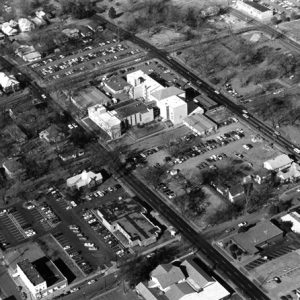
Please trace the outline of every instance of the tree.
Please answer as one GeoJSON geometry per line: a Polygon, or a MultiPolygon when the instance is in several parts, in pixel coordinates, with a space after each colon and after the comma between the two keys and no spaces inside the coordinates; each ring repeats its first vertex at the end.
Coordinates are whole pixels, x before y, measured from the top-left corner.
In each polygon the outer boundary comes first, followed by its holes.
{"type": "Polygon", "coordinates": [[[278,222],[280,223],[278,224],[281,229],[282,229],[285,234],[291,231],[293,226],[293,223],[290,221],[280,221],[282,222],[278,222]]]}
{"type": "Polygon", "coordinates": [[[115,8],[114,7],[110,7],[109,12],[108,10],[108,14],[109,18],[113,19],[116,18],[117,14],[115,8]]]}
{"type": "Polygon", "coordinates": [[[277,25],[280,21],[274,16],[270,19],[272,20],[270,20],[273,25],[277,25]]]}
{"type": "Polygon", "coordinates": [[[167,172],[168,168],[166,165],[161,165],[163,166],[154,166],[156,167],[151,166],[146,169],[144,175],[144,177],[148,183],[152,184],[154,187],[158,186],[159,182],[160,184],[162,180],[162,177],[166,175],[166,170],[167,172]]]}

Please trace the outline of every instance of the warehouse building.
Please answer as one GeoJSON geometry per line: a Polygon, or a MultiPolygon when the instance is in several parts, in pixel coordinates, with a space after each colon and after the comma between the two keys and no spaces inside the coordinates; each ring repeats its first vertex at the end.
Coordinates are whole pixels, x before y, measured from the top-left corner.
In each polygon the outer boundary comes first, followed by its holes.
{"type": "Polygon", "coordinates": [[[187,117],[183,120],[183,124],[190,128],[190,129],[198,135],[201,136],[209,135],[210,134],[216,132],[217,128],[217,124],[216,124],[212,121],[202,114],[197,113],[199,114],[193,114],[187,117]]]}
{"type": "Polygon", "coordinates": [[[257,20],[265,22],[269,22],[273,16],[273,12],[265,6],[253,1],[244,1],[238,0],[234,8],[244,13],[257,20]]]}

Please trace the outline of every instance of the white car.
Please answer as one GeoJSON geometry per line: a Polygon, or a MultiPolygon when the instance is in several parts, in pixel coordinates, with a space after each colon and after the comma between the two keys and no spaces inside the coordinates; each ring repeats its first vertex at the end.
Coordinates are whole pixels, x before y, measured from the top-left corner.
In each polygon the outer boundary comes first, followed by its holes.
{"type": "Polygon", "coordinates": [[[40,96],[44,99],[46,99],[47,98],[45,94],[43,94],[40,96]]]}
{"type": "Polygon", "coordinates": [[[295,148],[292,150],[298,154],[300,153],[300,149],[296,148],[295,148]]]}
{"type": "Polygon", "coordinates": [[[238,227],[242,227],[248,225],[248,222],[245,221],[240,223],[239,222],[238,227]]]}
{"type": "Polygon", "coordinates": [[[86,283],[89,285],[90,285],[96,282],[96,280],[94,279],[91,280],[86,283]]]}

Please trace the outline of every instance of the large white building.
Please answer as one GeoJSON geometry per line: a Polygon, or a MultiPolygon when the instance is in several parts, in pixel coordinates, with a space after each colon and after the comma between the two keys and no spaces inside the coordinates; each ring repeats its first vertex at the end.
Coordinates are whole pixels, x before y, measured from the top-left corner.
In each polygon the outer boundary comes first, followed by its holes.
{"type": "Polygon", "coordinates": [[[234,8],[248,15],[257,20],[266,22],[270,21],[273,16],[273,11],[268,8],[267,7],[255,2],[246,0],[244,1],[238,0],[236,3],[234,8]]]}
{"type": "Polygon", "coordinates": [[[175,87],[169,87],[158,90],[151,92],[151,99],[155,101],[157,106],[160,110],[160,115],[163,120],[170,120],[174,125],[181,124],[186,117],[187,117],[188,109],[187,103],[183,100],[185,97],[185,92],[175,87]]]}
{"type": "Polygon", "coordinates": [[[151,98],[151,94],[155,91],[163,89],[164,87],[148,75],[143,72],[143,71],[139,70],[132,73],[128,74],[127,75],[127,81],[132,87],[131,91],[130,92],[131,97],[135,99],[139,98],[143,98],[147,101],[154,100],[152,99],[151,98]]]}
{"type": "Polygon", "coordinates": [[[116,112],[112,111],[113,112],[106,111],[106,109],[103,105],[97,104],[88,108],[88,115],[91,120],[102,129],[113,139],[117,138],[121,136],[121,123],[120,119],[116,116],[116,112]]]}
{"type": "Polygon", "coordinates": [[[84,170],[83,172],[67,179],[67,186],[71,188],[75,187],[78,189],[82,188],[83,187],[95,184],[101,183],[103,178],[101,173],[97,173],[97,174],[91,171],[88,171],[88,172],[84,170]]]}
{"type": "Polygon", "coordinates": [[[8,75],[2,72],[0,72],[0,85],[5,93],[12,92],[13,92],[19,89],[20,88],[20,84],[13,75],[8,75]]]}

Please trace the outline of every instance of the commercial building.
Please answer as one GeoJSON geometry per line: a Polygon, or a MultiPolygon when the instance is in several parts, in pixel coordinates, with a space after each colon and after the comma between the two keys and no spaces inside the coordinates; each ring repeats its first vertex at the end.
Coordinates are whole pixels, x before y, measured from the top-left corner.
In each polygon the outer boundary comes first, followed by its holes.
{"type": "Polygon", "coordinates": [[[101,173],[95,173],[91,171],[88,171],[88,172],[84,170],[83,172],[79,174],[67,179],[67,186],[70,188],[75,188],[79,190],[80,188],[88,186],[93,186],[102,183],[103,178],[101,173]]]}
{"type": "Polygon", "coordinates": [[[246,1],[238,0],[235,5],[234,8],[244,13],[257,20],[266,22],[270,21],[273,16],[273,12],[265,6],[253,1],[246,1]]]}
{"type": "Polygon", "coordinates": [[[103,105],[97,104],[88,108],[88,115],[91,120],[111,137],[111,139],[115,139],[120,137],[122,133],[121,132],[121,123],[120,119],[116,116],[116,112],[114,111],[107,111],[105,107],[103,105]]]}
{"type": "Polygon", "coordinates": [[[125,104],[118,106],[120,107],[116,107],[114,111],[116,112],[115,116],[120,119],[122,123],[122,127],[126,128],[130,126],[133,126],[141,124],[145,124],[150,122],[154,120],[154,117],[153,108],[140,101],[136,100],[132,100],[134,101],[129,101],[128,104],[123,103],[125,104]]]}
{"type": "Polygon", "coordinates": [[[17,263],[16,272],[19,276],[23,283],[30,292],[35,299],[40,299],[44,297],[48,296],[52,294],[56,291],[65,288],[67,285],[67,280],[58,269],[53,262],[46,257],[43,257],[31,262],[27,258],[17,263]]]}
{"type": "Polygon", "coordinates": [[[112,78],[105,81],[104,80],[104,85],[110,93],[114,94],[118,94],[130,89],[130,84],[125,80],[122,78],[118,76],[114,77],[112,77],[112,78]]]}
{"type": "Polygon", "coordinates": [[[31,62],[42,59],[41,58],[41,53],[37,52],[33,46],[24,45],[20,45],[15,51],[15,54],[22,58],[22,59],[27,62],[31,62]]]}
{"type": "Polygon", "coordinates": [[[105,95],[105,94],[95,87],[94,86],[90,86],[79,91],[75,91],[71,97],[70,98],[71,102],[78,108],[82,110],[85,110],[92,106],[99,104],[104,105],[106,105],[111,102],[111,99],[105,95]]]}
{"type": "Polygon", "coordinates": [[[152,98],[151,99],[151,94],[155,91],[157,91],[164,88],[163,86],[146,74],[143,71],[139,70],[132,73],[128,74],[127,75],[127,81],[132,87],[130,90],[130,96],[134,99],[141,98],[143,98],[147,101],[156,100],[152,98]]]}
{"type": "Polygon", "coordinates": [[[160,111],[160,115],[163,120],[170,120],[174,125],[181,124],[186,116],[188,111],[187,104],[184,100],[185,98],[185,92],[175,87],[167,87],[151,92],[150,97],[151,100],[156,102],[156,104],[160,111]]]}
{"type": "Polygon", "coordinates": [[[283,231],[268,220],[259,222],[259,223],[245,232],[239,233],[232,238],[233,242],[237,244],[242,250],[250,254],[255,254],[264,248],[277,241],[281,240],[283,236],[283,231]]]}
{"type": "Polygon", "coordinates": [[[293,161],[289,156],[285,154],[282,154],[272,159],[265,161],[263,165],[265,169],[273,171],[279,171],[284,169],[290,167],[293,161]]]}
{"type": "Polygon", "coordinates": [[[205,95],[201,94],[194,98],[193,101],[195,103],[204,109],[205,112],[212,110],[218,107],[219,105],[219,104],[205,95]]]}
{"type": "Polygon", "coordinates": [[[145,299],[153,300],[154,299],[179,300],[222,300],[229,299],[230,294],[220,283],[210,276],[196,264],[192,258],[188,258],[179,265],[166,264],[160,265],[150,273],[150,280],[148,283],[148,287],[143,283],[136,286],[136,291],[145,299]]]}
{"type": "Polygon", "coordinates": [[[123,246],[127,248],[137,246],[147,246],[157,241],[158,235],[161,231],[159,227],[154,225],[142,212],[137,212],[129,213],[124,216],[113,221],[106,220],[105,210],[99,209],[98,208],[97,213],[104,225],[119,239],[123,246]]]}
{"type": "Polygon", "coordinates": [[[13,75],[8,75],[3,72],[0,72],[0,85],[2,89],[5,93],[14,92],[20,89],[20,84],[13,75]]]}
{"type": "Polygon", "coordinates": [[[146,215],[147,210],[131,199],[127,199],[119,203],[114,201],[101,205],[99,208],[95,210],[95,214],[107,229],[114,234],[114,235],[126,248],[137,246],[146,246],[155,242],[156,241],[161,230],[158,226],[154,225],[146,215]]]}
{"type": "Polygon", "coordinates": [[[217,128],[217,124],[216,124],[212,121],[202,114],[197,113],[199,114],[193,114],[187,117],[183,120],[183,124],[190,128],[192,131],[201,136],[209,135],[210,134],[216,132],[217,128]]]}

